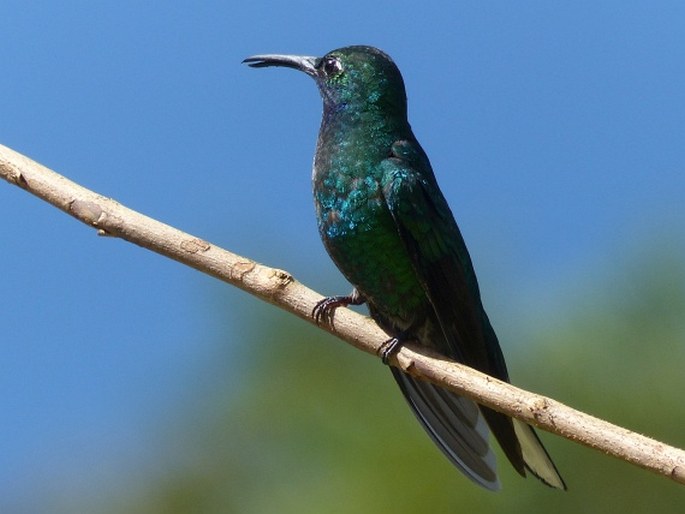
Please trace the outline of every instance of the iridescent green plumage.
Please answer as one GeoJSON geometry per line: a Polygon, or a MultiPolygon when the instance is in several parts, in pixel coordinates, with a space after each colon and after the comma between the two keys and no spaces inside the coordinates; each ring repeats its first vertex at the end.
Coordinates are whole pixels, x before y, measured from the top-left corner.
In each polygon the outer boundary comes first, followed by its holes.
{"type": "MultiPolygon", "coordinates": [[[[414,136],[407,119],[406,95],[401,74],[391,59],[378,49],[362,45],[334,50],[321,58],[277,55],[252,56],[244,61],[255,67],[286,66],[303,71],[315,79],[323,99],[323,115],[314,163],[313,186],[319,231],[328,253],[356,291],[348,297],[333,297],[321,305],[316,315],[326,317],[336,305],[367,302],[372,317],[390,335],[398,340],[413,339],[452,358],[508,382],[508,374],[497,338],[484,310],[470,257],[452,214],[436,182],[429,160],[414,136]]],[[[524,476],[527,469],[550,486],[565,489],[563,480],[531,427],[425,382],[419,381],[392,368],[393,374],[415,414],[443,453],[470,478],[491,490],[499,487],[485,419],[514,467],[524,476]]]]}

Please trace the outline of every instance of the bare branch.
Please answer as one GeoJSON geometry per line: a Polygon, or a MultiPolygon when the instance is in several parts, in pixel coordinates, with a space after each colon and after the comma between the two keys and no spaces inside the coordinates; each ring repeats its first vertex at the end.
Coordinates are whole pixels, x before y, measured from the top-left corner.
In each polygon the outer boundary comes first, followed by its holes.
{"type": "MultiPolygon", "coordinates": [[[[118,237],[180,262],[242,289],[312,323],[312,309],[322,296],[298,282],[287,272],[267,267],[228,251],[136,212],[81,186],[16,152],[0,144],[0,176],[10,183],[18,186],[50,203],[88,225],[97,229],[99,234],[118,237]]],[[[392,360],[392,364],[415,376],[428,380],[494,409],[546,430],[685,484],[685,451],[662,443],[573,409],[552,399],[525,391],[469,368],[444,359],[415,345],[404,345],[392,360]]],[[[377,355],[388,337],[371,319],[347,309],[337,309],[334,326],[321,327],[363,351],[377,355]]]]}

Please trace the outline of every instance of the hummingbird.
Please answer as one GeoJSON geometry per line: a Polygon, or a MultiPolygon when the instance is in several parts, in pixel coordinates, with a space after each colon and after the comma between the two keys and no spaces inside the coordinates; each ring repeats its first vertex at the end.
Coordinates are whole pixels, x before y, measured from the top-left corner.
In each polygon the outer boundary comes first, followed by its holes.
{"type": "MultiPolygon", "coordinates": [[[[509,376],[498,339],[484,309],[473,265],[458,225],[438,185],[428,157],[414,135],[408,121],[405,85],[398,67],[386,53],[371,46],[349,46],[331,51],[322,57],[270,54],[249,56],[243,62],[254,68],[277,66],[296,69],[314,78],[324,103],[313,166],[313,193],[319,232],[327,252],[354,289],[351,294],[328,297],[317,304],[312,313],[317,322],[332,320],[335,307],[366,304],[373,319],[391,338],[383,351],[383,362],[405,341],[414,341],[456,361],[509,383],[509,376]]],[[[489,431],[493,432],[508,460],[522,477],[529,472],[551,487],[566,490],[566,485],[532,426],[391,367],[392,375],[419,422],[446,457],[471,480],[492,491],[500,488],[494,453],[489,443],[489,431]]]]}

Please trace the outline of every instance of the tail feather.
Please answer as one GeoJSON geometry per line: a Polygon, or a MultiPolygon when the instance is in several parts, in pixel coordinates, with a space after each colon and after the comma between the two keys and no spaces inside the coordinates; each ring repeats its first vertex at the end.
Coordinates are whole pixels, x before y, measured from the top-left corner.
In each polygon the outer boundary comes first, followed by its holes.
{"type": "Polygon", "coordinates": [[[497,476],[495,456],[489,445],[489,430],[477,404],[470,400],[453,394],[428,382],[418,380],[391,367],[394,377],[413,411],[431,438],[452,463],[477,484],[491,490],[500,490],[500,483],[497,476]]]}
{"type": "Polygon", "coordinates": [[[520,420],[513,419],[514,429],[520,444],[526,469],[547,485],[558,489],[567,490],[567,486],[533,428],[520,420]]]}
{"type": "Polygon", "coordinates": [[[403,373],[395,368],[391,368],[394,377],[417,418],[435,443],[451,462],[474,482],[490,490],[498,490],[501,486],[497,476],[495,455],[489,444],[489,423],[495,423],[493,429],[505,452],[516,469],[525,477],[525,469],[550,487],[566,490],[566,485],[533,428],[525,423],[479,406],[475,402],[403,373]],[[487,423],[482,411],[488,414],[487,423]]]}

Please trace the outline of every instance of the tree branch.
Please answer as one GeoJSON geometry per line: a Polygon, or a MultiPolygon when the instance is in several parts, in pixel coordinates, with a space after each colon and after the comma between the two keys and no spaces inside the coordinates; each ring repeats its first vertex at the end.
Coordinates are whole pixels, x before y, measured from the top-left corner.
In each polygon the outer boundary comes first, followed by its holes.
{"type": "MultiPolygon", "coordinates": [[[[312,323],[312,310],[322,296],[298,282],[287,272],[261,265],[129,209],[112,200],[87,189],[0,144],[0,176],[10,183],[18,186],[48,202],[86,224],[97,229],[99,234],[118,237],[180,262],[237,287],[312,323]]],[[[423,378],[499,411],[533,425],[685,484],[685,451],[662,443],[571,408],[550,398],[525,391],[469,368],[444,359],[416,345],[407,344],[393,357],[391,364],[417,377],[423,378]]],[[[348,309],[336,309],[334,325],[321,327],[364,352],[377,355],[388,337],[371,319],[348,309]]]]}

